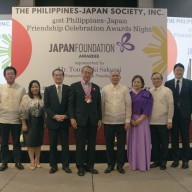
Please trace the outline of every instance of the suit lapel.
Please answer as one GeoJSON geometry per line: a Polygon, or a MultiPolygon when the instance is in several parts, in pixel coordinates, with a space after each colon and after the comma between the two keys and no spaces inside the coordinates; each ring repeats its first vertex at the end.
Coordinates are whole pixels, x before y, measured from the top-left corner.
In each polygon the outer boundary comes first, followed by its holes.
{"type": "Polygon", "coordinates": [[[66,97],[66,93],[67,95],[65,88],[65,87],[62,83],[62,99],[61,103],[65,102],[66,98],[65,100],[66,97]]]}
{"type": "Polygon", "coordinates": [[[175,80],[174,78],[171,83],[171,87],[172,86],[174,91],[176,91],[175,80]]]}
{"type": "Polygon", "coordinates": [[[185,79],[183,77],[182,81],[182,85],[180,93],[180,96],[182,94],[184,89],[185,89],[185,79]]]}
{"type": "Polygon", "coordinates": [[[175,79],[172,79],[170,82],[170,87],[175,95],[176,92],[175,81],[175,79]]]}
{"type": "Polygon", "coordinates": [[[93,82],[92,84],[92,88],[91,92],[92,100],[96,95],[98,94],[96,94],[98,90],[95,88],[93,82]]]}
{"type": "Polygon", "coordinates": [[[84,99],[85,97],[85,93],[83,88],[81,84],[81,82],[79,82],[79,90],[80,96],[81,94],[84,99]]]}
{"type": "MultiPolygon", "coordinates": [[[[79,82],[79,93],[83,98],[84,100],[85,98],[85,93],[83,88],[81,84],[81,82],[79,82]]],[[[90,95],[91,93],[92,100],[95,96],[96,91],[97,93],[96,87],[95,89],[93,82],[92,85],[92,89],[90,95]]]]}

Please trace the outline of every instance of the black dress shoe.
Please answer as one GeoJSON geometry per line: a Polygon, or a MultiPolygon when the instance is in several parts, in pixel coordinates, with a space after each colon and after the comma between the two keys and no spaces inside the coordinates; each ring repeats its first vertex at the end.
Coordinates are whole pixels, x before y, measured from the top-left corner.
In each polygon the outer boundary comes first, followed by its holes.
{"type": "Polygon", "coordinates": [[[85,172],[84,167],[83,169],[82,167],[78,169],[78,175],[80,176],[84,176],[85,174],[85,172]]]}
{"type": "Polygon", "coordinates": [[[67,173],[72,173],[72,170],[68,167],[63,167],[63,170],[67,173]]]}
{"type": "Polygon", "coordinates": [[[97,170],[93,168],[86,168],[86,172],[89,172],[93,174],[98,174],[99,173],[98,170],[97,170]]]}
{"type": "Polygon", "coordinates": [[[2,163],[0,167],[0,171],[3,171],[7,169],[8,167],[7,163],[2,163]]]}
{"type": "Polygon", "coordinates": [[[125,172],[125,171],[122,166],[118,166],[117,169],[119,172],[119,173],[124,174],[125,172]]]}
{"type": "Polygon", "coordinates": [[[106,170],[105,169],[104,173],[109,173],[113,171],[114,170],[114,166],[108,166],[106,170]]]}
{"type": "Polygon", "coordinates": [[[162,170],[165,170],[166,168],[166,163],[162,163],[160,166],[161,171],[162,170]]]}
{"type": "Polygon", "coordinates": [[[179,162],[178,161],[174,161],[171,166],[171,167],[175,168],[179,166],[179,162]]]}
{"type": "Polygon", "coordinates": [[[54,174],[58,169],[57,167],[51,167],[51,169],[49,171],[50,174],[54,174]]]}
{"type": "Polygon", "coordinates": [[[189,166],[187,162],[183,162],[182,167],[184,169],[190,168],[189,167],[189,166]]]}
{"type": "Polygon", "coordinates": [[[150,167],[151,168],[155,168],[160,166],[160,163],[159,162],[155,162],[151,164],[150,167]]]}
{"type": "Polygon", "coordinates": [[[17,163],[15,163],[15,167],[20,170],[23,170],[24,168],[24,166],[19,162],[17,163]]]}

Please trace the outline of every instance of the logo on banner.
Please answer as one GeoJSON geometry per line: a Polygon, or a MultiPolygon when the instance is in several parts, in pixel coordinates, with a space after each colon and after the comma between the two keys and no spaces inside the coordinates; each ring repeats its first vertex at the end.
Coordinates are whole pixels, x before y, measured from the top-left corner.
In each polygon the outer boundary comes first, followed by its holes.
{"type": "Polygon", "coordinates": [[[0,60],[2,60],[2,62],[0,62],[2,66],[1,65],[1,69],[3,69],[3,70],[8,66],[11,64],[11,38],[12,40],[11,35],[7,34],[2,34],[0,37],[0,42],[2,42],[0,48],[0,60]]]}
{"type": "Polygon", "coordinates": [[[149,56],[151,58],[157,58],[157,60],[152,64],[153,70],[153,72],[158,72],[162,74],[164,74],[167,69],[168,68],[168,74],[170,74],[176,61],[177,53],[176,44],[174,38],[169,31],[167,33],[164,28],[160,27],[154,27],[156,26],[152,27],[152,35],[155,40],[159,42],[157,43],[149,43],[148,46],[143,49],[143,52],[149,56]],[[167,38],[168,40],[168,53],[169,57],[167,61],[167,38]],[[167,68],[167,62],[169,65],[167,68]]]}
{"type": "Polygon", "coordinates": [[[121,41],[122,42],[117,42],[117,44],[120,48],[120,51],[123,52],[125,51],[123,50],[132,51],[136,48],[135,47],[132,43],[129,42],[131,38],[131,34],[130,33],[126,33],[122,36],[121,41]]]}
{"type": "Polygon", "coordinates": [[[32,43],[29,35],[27,31],[22,24],[17,21],[13,19],[12,20],[12,48],[11,61],[11,65],[17,69],[17,77],[21,75],[24,72],[28,65],[29,64],[32,53],[32,43]]]}

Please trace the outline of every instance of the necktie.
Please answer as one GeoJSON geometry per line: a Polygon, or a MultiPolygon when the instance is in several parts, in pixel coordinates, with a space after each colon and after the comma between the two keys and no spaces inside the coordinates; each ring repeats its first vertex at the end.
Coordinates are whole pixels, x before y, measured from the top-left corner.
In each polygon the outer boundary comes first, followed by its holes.
{"type": "Polygon", "coordinates": [[[180,93],[180,87],[179,86],[180,80],[177,80],[176,87],[176,93],[178,97],[180,93]]]}
{"type": "Polygon", "coordinates": [[[58,92],[57,92],[59,100],[60,104],[61,103],[62,97],[61,86],[59,84],[58,88],[58,92]]]}

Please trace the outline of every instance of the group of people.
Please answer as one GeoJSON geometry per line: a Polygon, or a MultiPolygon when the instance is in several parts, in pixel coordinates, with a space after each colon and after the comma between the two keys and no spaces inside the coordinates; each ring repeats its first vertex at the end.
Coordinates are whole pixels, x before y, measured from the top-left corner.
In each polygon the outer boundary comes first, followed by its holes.
{"type": "Polygon", "coordinates": [[[171,134],[172,152],[173,162],[171,166],[175,167],[179,166],[180,155],[179,150],[179,132],[181,136],[183,149],[182,154],[182,168],[188,168],[189,154],[190,150],[189,143],[189,128],[192,109],[192,81],[183,78],[184,70],[184,66],[179,63],[175,65],[173,70],[175,78],[167,82],[163,85],[163,75],[157,72],[152,74],[151,78],[153,86],[149,91],[143,88],[145,85],[143,77],[139,75],[135,75],[132,80],[132,88],[130,92],[125,85],[120,83],[121,76],[119,70],[112,70],[110,73],[110,79],[111,83],[103,87],[101,91],[98,85],[94,84],[91,80],[94,71],[92,67],[88,66],[84,66],[81,71],[82,77],[81,81],[74,83],[70,86],[63,84],[64,77],[64,73],[60,68],[55,69],[52,73],[54,84],[45,88],[44,99],[42,98],[40,84],[37,80],[33,80],[29,84],[27,95],[24,88],[15,82],[17,72],[15,68],[7,66],[4,70],[4,76],[7,83],[0,86],[0,115],[1,149],[2,163],[0,167],[0,171],[5,171],[8,167],[9,156],[8,149],[9,134],[12,133],[13,147],[13,154],[15,165],[19,170],[25,169],[21,163],[21,150],[19,138],[22,129],[30,160],[30,169],[33,170],[41,167],[40,160],[41,146],[43,142],[44,127],[48,127],[50,146],[50,168],[49,173],[52,174],[58,170],[57,150],[58,140],[58,136],[60,137],[62,152],[62,168],[67,174],[72,172],[69,166],[69,129],[70,125],[74,130],[76,149],[76,165],[79,176],[84,176],[87,171],[93,174],[98,174],[98,170],[94,169],[96,139],[98,129],[103,127],[106,144],[106,156],[108,165],[104,173],[109,173],[116,168],[121,174],[125,173],[124,167],[125,159],[125,145],[127,142],[127,156],[129,164],[129,169],[134,170],[146,171],[151,168],[160,167],[161,170],[165,170],[167,161],[169,137],[169,128],[171,134]],[[115,156],[114,145],[115,136],[117,139],[117,153],[115,156]]]}

